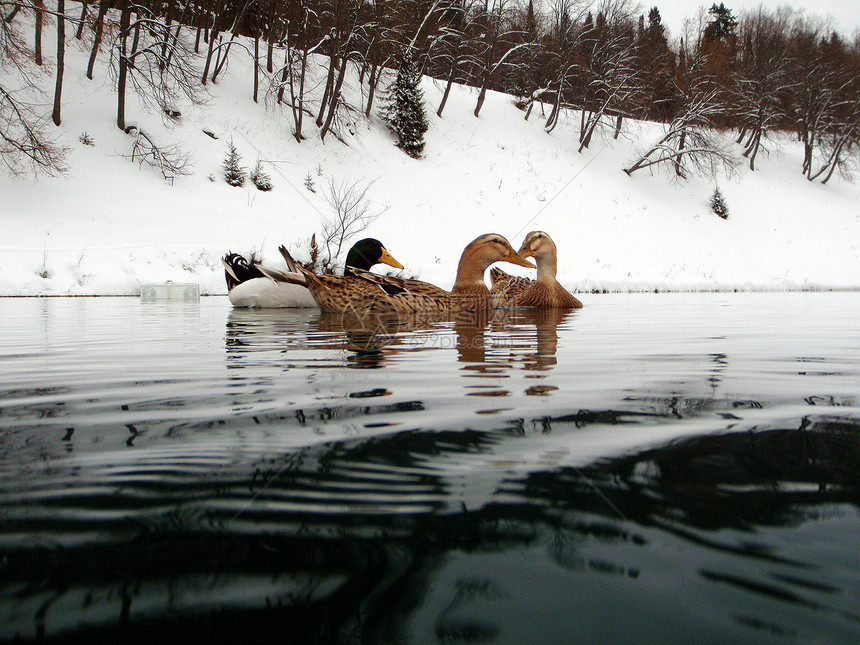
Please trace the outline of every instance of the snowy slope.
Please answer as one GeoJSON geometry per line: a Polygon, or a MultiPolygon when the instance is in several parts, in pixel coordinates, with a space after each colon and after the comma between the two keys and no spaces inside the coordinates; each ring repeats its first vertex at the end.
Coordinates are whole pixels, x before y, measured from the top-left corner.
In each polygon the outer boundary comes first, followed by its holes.
{"type": "MultiPolygon", "coordinates": [[[[628,122],[621,139],[599,138],[582,154],[577,153],[578,112],[570,114],[548,135],[537,107],[528,122],[506,95],[490,93],[478,119],[472,115],[477,92],[469,88],[454,89],[442,118],[436,116],[442,85],[423,79],[430,125],[424,159],[412,160],[393,145],[395,140],[378,118],[356,118],[341,142],[331,135],[322,143],[311,120],[306,120],[306,140],[299,145],[291,135],[291,117],[285,108],[251,102],[250,60],[246,52],[234,48],[228,69],[203,107],[181,106],[181,120],[165,123],[130,100],[127,121],[139,126],[161,144],[177,143],[194,159],[192,174],[168,183],[157,170],[128,161],[132,139],[115,127],[115,98],[103,59],[92,82],[84,77],[88,52],[70,38],[60,140],[71,149],[66,177],[14,178],[0,174],[0,295],[136,294],[142,281],[198,281],[204,294],[226,292],[219,257],[226,251],[261,251],[265,261],[280,266],[277,244],[284,243],[299,253],[332,210],[321,195],[328,181],[371,184],[370,211],[381,213],[365,233],[380,238],[411,274],[450,288],[461,249],[478,234],[498,231],[517,247],[529,230],[547,230],[559,247],[559,279],[572,290],[859,288],[860,280],[860,187],[835,176],[827,186],[808,182],[800,173],[802,149],[787,137],[769,141],[754,173],[743,167],[738,177],[717,179],[731,212],[728,221],[716,217],[707,206],[715,181],[696,178],[680,184],[666,174],[641,171],[629,177],[621,170],[644,144],[658,136],[660,125],[628,122]],[[249,168],[262,158],[275,186],[271,193],[224,183],[221,168],[231,138],[249,168]],[[85,131],[95,143],[86,147],[78,139],[85,131]],[[304,188],[310,173],[317,193],[304,188]]],[[[344,92],[351,103],[361,105],[356,76],[344,92]]],[[[49,94],[54,82],[48,69],[40,81],[49,94]]]]}

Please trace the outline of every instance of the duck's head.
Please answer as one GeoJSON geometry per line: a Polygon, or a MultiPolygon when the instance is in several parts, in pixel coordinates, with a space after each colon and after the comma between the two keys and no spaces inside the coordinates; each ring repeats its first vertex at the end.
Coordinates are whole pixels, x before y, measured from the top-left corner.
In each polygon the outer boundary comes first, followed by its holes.
{"type": "Polygon", "coordinates": [[[397,260],[396,261],[378,239],[370,238],[366,238],[357,242],[349,251],[346,260],[346,265],[347,269],[344,273],[349,273],[348,268],[353,267],[365,270],[369,270],[377,264],[385,264],[401,270],[403,267],[397,260]]]}
{"type": "Polygon", "coordinates": [[[527,258],[534,256],[537,260],[555,258],[557,254],[556,246],[548,234],[542,231],[533,231],[528,233],[521,246],[518,253],[522,256],[527,258]]]}
{"type": "Polygon", "coordinates": [[[496,262],[503,261],[530,268],[535,268],[532,264],[514,250],[507,239],[499,234],[492,233],[482,235],[475,239],[464,249],[461,259],[461,264],[465,262],[479,269],[481,274],[491,265],[496,262]]]}

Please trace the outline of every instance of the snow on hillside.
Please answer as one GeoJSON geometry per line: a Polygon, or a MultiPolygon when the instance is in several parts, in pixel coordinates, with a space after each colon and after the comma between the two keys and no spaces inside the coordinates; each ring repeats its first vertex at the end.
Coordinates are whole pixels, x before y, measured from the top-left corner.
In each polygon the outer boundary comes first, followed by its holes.
{"type": "MultiPolygon", "coordinates": [[[[478,234],[498,231],[517,247],[529,230],[547,230],[559,248],[559,279],[572,290],[860,288],[860,187],[835,176],[827,186],[809,182],[800,174],[801,147],[786,137],[768,143],[770,155],[760,155],[756,173],[743,167],[738,178],[717,180],[731,212],[727,221],[714,216],[707,204],[715,183],[698,177],[679,184],[666,175],[643,170],[629,177],[621,170],[644,144],[659,135],[661,125],[628,123],[622,139],[597,139],[582,155],[576,152],[579,113],[571,113],[548,135],[538,108],[527,122],[508,96],[490,93],[479,118],[474,118],[475,90],[456,87],[441,118],[436,117],[442,86],[425,77],[423,84],[430,126],[423,160],[411,159],[394,146],[395,140],[378,118],[355,120],[343,143],[330,135],[323,144],[310,118],[306,123],[307,140],[299,145],[292,136],[289,111],[252,102],[248,54],[234,48],[228,69],[203,107],[182,106],[179,122],[166,125],[158,114],[146,113],[130,98],[127,122],[136,124],[161,144],[178,143],[194,160],[192,174],[168,184],[157,170],[127,161],[132,139],[115,127],[115,96],[102,59],[91,82],[84,77],[88,52],[70,38],[60,139],[72,149],[66,177],[14,178],[1,175],[0,295],[137,294],[140,282],[199,282],[203,294],[226,292],[219,257],[227,251],[259,251],[267,263],[282,266],[276,247],[282,242],[300,254],[331,208],[320,195],[327,182],[370,183],[370,210],[381,213],[365,233],[379,238],[412,275],[450,288],[461,250],[478,234]],[[224,183],[221,168],[231,138],[249,168],[262,158],[275,186],[271,193],[260,192],[251,184],[236,189],[224,183]],[[93,139],[93,147],[78,141],[84,131],[93,139]],[[310,173],[317,193],[304,187],[310,173]]],[[[352,104],[361,105],[355,75],[345,93],[352,104]]],[[[40,80],[49,95],[54,81],[49,69],[40,80]]]]}

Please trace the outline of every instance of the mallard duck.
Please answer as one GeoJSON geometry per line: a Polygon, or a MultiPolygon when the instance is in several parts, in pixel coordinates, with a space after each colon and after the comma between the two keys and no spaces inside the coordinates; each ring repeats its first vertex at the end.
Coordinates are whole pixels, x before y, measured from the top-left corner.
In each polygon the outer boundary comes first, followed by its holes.
{"type": "MultiPolygon", "coordinates": [[[[287,263],[288,271],[266,267],[253,261],[249,262],[243,257],[235,253],[229,253],[222,258],[230,302],[237,307],[284,308],[317,307],[316,302],[308,290],[305,278],[284,246],[280,246],[279,250],[287,263]]],[[[347,254],[345,275],[352,275],[350,267],[367,270],[379,263],[402,269],[402,265],[394,259],[381,243],[373,238],[366,238],[356,243],[347,254]]]]}
{"type": "Polygon", "coordinates": [[[503,236],[496,234],[486,234],[480,236],[467,245],[461,256],[454,285],[450,291],[420,280],[375,275],[356,267],[354,273],[359,279],[325,275],[321,276],[299,267],[306,278],[309,290],[322,310],[332,312],[395,312],[399,314],[414,313],[449,313],[466,309],[489,308],[491,304],[490,293],[484,280],[484,272],[493,263],[503,261],[531,268],[535,267],[518,254],[503,236]]]}
{"type": "Polygon", "coordinates": [[[491,270],[492,292],[494,306],[519,307],[544,307],[577,308],[583,307],[582,303],[565,289],[556,279],[557,265],[557,253],[556,246],[548,234],[541,231],[533,231],[527,235],[518,252],[523,257],[534,257],[537,265],[537,279],[533,280],[510,275],[496,268],[491,270]]]}

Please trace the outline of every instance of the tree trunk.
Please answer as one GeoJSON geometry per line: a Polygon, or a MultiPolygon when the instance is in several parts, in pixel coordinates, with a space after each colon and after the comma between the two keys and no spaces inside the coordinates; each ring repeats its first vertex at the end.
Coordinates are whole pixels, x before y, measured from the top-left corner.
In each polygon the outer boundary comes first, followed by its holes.
{"type": "Polygon", "coordinates": [[[17,4],[12,7],[10,11],[7,15],[3,17],[3,21],[10,24],[15,17],[19,11],[21,7],[17,4]]]}
{"type": "Polygon", "coordinates": [[[201,79],[201,84],[206,85],[207,83],[208,75],[212,60],[214,45],[217,35],[217,30],[213,28],[213,32],[210,36],[208,43],[208,50],[203,72],[201,79]]]}
{"type": "Polygon", "coordinates": [[[197,26],[195,40],[194,50],[195,54],[199,53],[199,47],[201,39],[201,35],[203,30],[203,15],[202,11],[196,18],[197,26]]]}
{"type": "Polygon", "coordinates": [[[103,35],[105,15],[106,15],[109,3],[105,0],[101,0],[99,7],[99,11],[96,23],[94,41],[90,56],[86,74],[87,78],[92,80],[95,61],[99,50],[103,35]]]}
{"type": "Polygon", "coordinates": [[[78,41],[82,39],[82,34],[84,25],[86,20],[87,12],[87,1],[83,0],[81,4],[82,8],[78,26],[75,37],[78,41]]]}
{"type": "Polygon", "coordinates": [[[216,83],[219,74],[226,65],[230,49],[236,37],[235,31],[234,32],[224,49],[222,59],[220,47],[216,62],[212,76],[212,82],[216,83]]]}
{"type": "Polygon", "coordinates": [[[57,13],[57,58],[56,81],[52,119],[55,125],[59,126],[61,122],[61,109],[64,66],[65,40],[65,31],[64,0],[58,0],[57,13]]]}
{"type": "Polygon", "coordinates": [[[159,62],[159,69],[163,72],[167,65],[167,50],[170,38],[173,11],[175,0],[169,0],[167,7],[164,25],[164,41],[162,45],[161,59],[159,62]]]}
{"type": "Polygon", "coordinates": [[[679,177],[684,177],[684,168],[681,164],[681,156],[682,156],[687,137],[687,131],[682,129],[681,133],[681,137],[678,141],[678,155],[675,159],[675,174],[679,177]]]}
{"type": "Polygon", "coordinates": [[[269,38],[267,45],[267,52],[266,65],[267,73],[271,74],[273,71],[273,58],[274,40],[270,33],[269,38]]]}
{"type": "Polygon", "coordinates": [[[336,57],[333,53],[330,58],[327,80],[316,123],[317,127],[322,127],[325,112],[331,92],[334,86],[334,73],[336,57]]]}
{"type": "Polygon", "coordinates": [[[117,92],[118,96],[117,115],[117,127],[124,131],[126,127],[125,116],[125,104],[128,66],[127,59],[127,44],[128,34],[130,27],[130,22],[131,6],[127,0],[123,4],[121,12],[120,23],[120,45],[119,64],[117,92]]]}
{"type": "Polygon", "coordinates": [[[488,87],[490,80],[491,73],[489,67],[485,71],[483,80],[475,110],[474,111],[474,116],[478,117],[485,100],[488,87]]]}
{"type": "Polygon", "coordinates": [[[823,184],[827,184],[839,163],[839,157],[843,146],[847,138],[843,138],[837,146],[831,161],[829,171],[826,176],[821,183],[823,184]]]}
{"type": "MultiPolygon", "coordinates": [[[[291,72],[290,55],[290,49],[288,44],[285,50],[284,63],[281,73],[281,80],[278,88],[277,103],[280,104],[283,100],[284,91],[288,77],[292,78],[291,72]]],[[[291,83],[291,97],[292,95],[292,81],[291,83]]]]}
{"type": "MultiPolygon", "coordinates": [[[[308,54],[306,46],[303,51],[301,66],[302,65],[299,84],[299,92],[298,97],[292,94],[293,109],[295,115],[296,131],[295,135],[297,142],[301,143],[304,138],[302,132],[304,109],[303,105],[304,99],[304,91],[308,54]]],[[[292,81],[291,83],[291,94],[292,92],[292,81]]]]}
{"type": "Polygon", "coordinates": [[[452,65],[447,81],[445,90],[436,115],[441,118],[442,114],[447,102],[454,80],[457,68],[456,60],[452,65]]]}
{"type": "Polygon", "coordinates": [[[365,115],[368,119],[370,117],[375,96],[375,93],[381,71],[374,60],[371,66],[368,75],[368,98],[365,111],[365,115]]]}
{"type": "Polygon", "coordinates": [[[34,49],[35,63],[40,66],[43,64],[42,53],[42,45],[41,41],[44,5],[43,0],[34,0],[35,12],[35,36],[34,49]]]}
{"type": "Polygon", "coordinates": [[[684,177],[683,167],[681,163],[682,155],[685,148],[686,130],[682,130],[679,141],[678,150],[679,153],[675,160],[675,169],[677,177],[684,177]]]}
{"type": "Polygon", "coordinates": [[[617,140],[620,134],[622,127],[623,116],[619,114],[616,118],[616,124],[613,139],[617,140]]]}
{"type": "Polygon", "coordinates": [[[258,104],[259,76],[259,44],[260,40],[259,33],[256,33],[254,39],[254,66],[253,89],[253,101],[258,104]]]}
{"type": "Polygon", "coordinates": [[[339,99],[347,68],[347,64],[344,60],[340,68],[336,84],[329,102],[329,107],[328,114],[323,127],[321,131],[320,136],[323,141],[330,128],[337,111],[339,99]]]}

